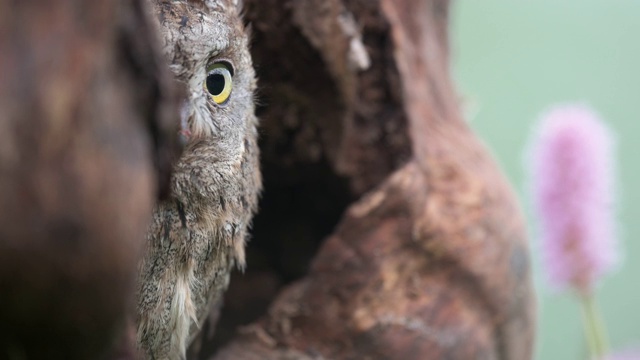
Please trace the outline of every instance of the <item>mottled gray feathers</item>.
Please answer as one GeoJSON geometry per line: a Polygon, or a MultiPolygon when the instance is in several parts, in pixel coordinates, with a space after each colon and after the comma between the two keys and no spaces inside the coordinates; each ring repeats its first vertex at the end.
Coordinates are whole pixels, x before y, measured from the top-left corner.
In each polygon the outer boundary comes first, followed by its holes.
{"type": "Polygon", "coordinates": [[[187,87],[187,95],[183,107],[183,131],[189,139],[183,155],[175,167],[171,185],[171,198],[156,207],[148,235],[147,250],[139,268],[137,325],[138,345],[148,359],[183,359],[188,345],[197,333],[212,304],[220,300],[228,284],[230,272],[234,266],[243,267],[245,262],[244,247],[252,217],[257,208],[258,195],[261,188],[257,141],[257,121],[254,115],[255,76],[249,52],[247,35],[240,17],[241,1],[226,0],[181,1],[157,0],[150,3],[158,21],[164,53],[176,79],[187,87]],[[224,105],[216,104],[206,89],[207,67],[220,60],[233,65],[233,83],[230,98],[224,105]]]}

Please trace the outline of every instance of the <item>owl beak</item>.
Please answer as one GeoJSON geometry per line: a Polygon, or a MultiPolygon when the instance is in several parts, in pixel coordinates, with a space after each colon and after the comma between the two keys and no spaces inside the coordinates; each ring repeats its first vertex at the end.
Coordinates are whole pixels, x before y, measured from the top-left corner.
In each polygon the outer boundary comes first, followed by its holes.
{"type": "Polygon", "coordinates": [[[189,126],[189,120],[193,114],[193,110],[191,105],[188,101],[184,101],[180,111],[180,130],[179,134],[181,145],[186,145],[191,137],[191,132],[189,126]]]}

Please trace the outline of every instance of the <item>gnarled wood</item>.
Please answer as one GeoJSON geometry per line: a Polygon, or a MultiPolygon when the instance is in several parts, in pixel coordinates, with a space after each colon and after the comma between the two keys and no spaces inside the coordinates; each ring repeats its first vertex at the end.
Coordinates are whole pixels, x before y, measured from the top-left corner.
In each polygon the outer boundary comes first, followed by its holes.
{"type": "MultiPolygon", "coordinates": [[[[448,0],[339,0],[257,1],[247,1],[249,19],[254,25],[256,63],[268,106],[263,110],[266,198],[271,190],[268,184],[287,181],[291,189],[299,183],[319,184],[328,179],[345,178],[350,192],[317,193],[317,197],[335,196],[343,200],[363,196],[348,208],[334,232],[323,242],[308,274],[282,291],[261,321],[248,327],[213,359],[526,359],[531,358],[535,323],[529,259],[522,217],[513,194],[487,151],[462,120],[449,74],[447,35],[448,0]],[[273,167],[283,168],[293,174],[323,160],[330,168],[313,180],[301,176],[293,179],[268,170],[273,167]],[[354,65],[350,40],[361,40],[371,61],[368,70],[354,65]],[[353,18],[359,33],[345,32],[339,25],[344,18],[353,18]]],[[[256,227],[255,241],[261,241],[265,232],[286,232],[292,225],[272,220],[270,227],[256,227]]],[[[274,213],[268,203],[261,211],[274,213]]]]}

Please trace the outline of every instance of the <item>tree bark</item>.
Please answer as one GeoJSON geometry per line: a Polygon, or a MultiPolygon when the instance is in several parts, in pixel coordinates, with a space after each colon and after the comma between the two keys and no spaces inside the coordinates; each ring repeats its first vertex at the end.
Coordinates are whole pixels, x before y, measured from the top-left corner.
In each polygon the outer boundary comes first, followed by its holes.
{"type": "Polygon", "coordinates": [[[34,1],[0,1],[0,294],[0,359],[103,359],[124,335],[125,323],[132,297],[137,260],[153,205],[158,194],[165,192],[175,146],[176,130],[172,125],[177,117],[168,73],[155,46],[155,31],[146,19],[141,0],[114,1],[106,0],[81,2],[68,0],[34,1]]]}
{"type": "MultiPolygon", "coordinates": [[[[260,81],[259,114],[262,121],[262,163],[266,189],[248,253],[249,273],[234,277],[216,330],[217,310],[206,329],[201,359],[531,359],[534,334],[534,300],[524,226],[515,197],[491,157],[460,116],[457,97],[450,78],[447,34],[448,0],[245,0],[246,16],[254,30],[253,53],[260,81]],[[240,323],[229,314],[254,322],[213,355],[233,333],[228,325],[240,323]]],[[[96,359],[106,357],[125,334],[138,254],[154,201],[166,188],[178,123],[171,88],[140,1],[52,1],[0,1],[0,244],[0,358],[96,359]]],[[[120,356],[134,357],[130,342],[120,356]]]]}
{"type": "MultiPolygon", "coordinates": [[[[242,328],[239,336],[210,359],[531,359],[535,324],[535,308],[525,230],[515,196],[486,149],[461,118],[457,96],[450,79],[447,24],[449,3],[445,0],[245,0],[247,17],[254,31],[254,56],[261,84],[262,152],[266,191],[254,233],[254,259],[271,256],[278,275],[298,258],[314,257],[310,267],[290,272],[307,275],[282,289],[263,317],[252,325],[242,328]],[[333,223],[318,225],[318,220],[335,216],[345,210],[334,230],[333,223]],[[323,206],[325,200],[339,206],[323,206]]],[[[239,313],[246,298],[261,296],[257,291],[233,292],[254,277],[249,269],[249,276],[233,278],[227,303],[239,313]]],[[[250,247],[249,268],[253,265],[250,247]]]]}

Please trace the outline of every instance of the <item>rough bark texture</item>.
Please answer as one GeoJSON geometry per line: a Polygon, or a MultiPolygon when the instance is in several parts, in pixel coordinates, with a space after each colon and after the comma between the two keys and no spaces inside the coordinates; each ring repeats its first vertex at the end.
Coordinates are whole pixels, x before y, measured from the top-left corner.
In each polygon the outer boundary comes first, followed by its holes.
{"type": "MultiPolygon", "coordinates": [[[[457,97],[450,80],[447,31],[448,0],[247,0],[247,17],[254,30],[254,55],[261,84],[263,138],[262,149],[266,191],[249,250],[249,275],[234,277],[226,304],[239,314],[252,299],[273,292],[271,288],[262,291],[250,283],[260,272],[285,283],[308,271],[305,276],[283,289],[258,323],[242,328],[238,337],[210,359],[531,359],[535,324],[535,308],[524,225],[515,197],[487,151],[461,118],[457,97]],[[315,255],[311,267],[291,268],[291,264],[315,255]],[[345,210],[335,230],[333,221],[345,210]]],[[[229,326],[223,310],[220,330],[229,326]]]]}
{"type": "MultiPolygon", "coordinates": [[[[487,151],[462,120],[448,70],[447,0],[245,0],[246,16],[254,30],[254,57],[261,83],[259,95],[265,192],[248,252],[248,274],[234,276],[216,329],[218,311],[214,311],[198,359],[531,359],[534,325],[534,303],[523,223],[514,196],[487,151]],[[236,333],[233,327],[257,320],[236,333]]],[[[99,359],[123,336],[137,257],[154,199],[167,180],[175,133],[167,124],[178,124],[166,89],[168,85],[141,9],[141,0],[35,1],[0,1],[0,295],[0,358],[99,359]]]]}
{"type": "Polygon", "coordinates": [[[172,125],[176,119],[168,76],[162,64],[162,58],[154,48],[155,34],[147,21],[140,0],[114,1],[0,1],[0,295],[0,359],[101,359],[124,334],[125,317],[131,300],[138,254],[157,193],[164,192],[170,170],[176,130],[172,125]]]}

